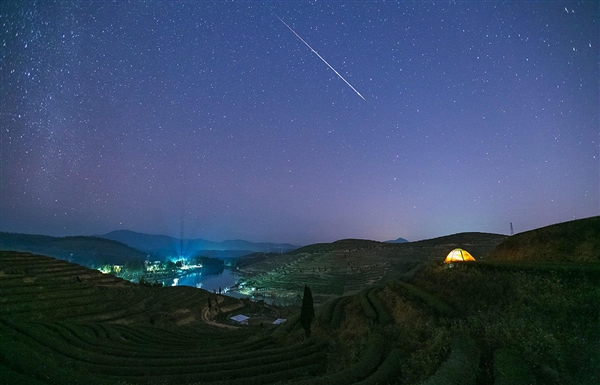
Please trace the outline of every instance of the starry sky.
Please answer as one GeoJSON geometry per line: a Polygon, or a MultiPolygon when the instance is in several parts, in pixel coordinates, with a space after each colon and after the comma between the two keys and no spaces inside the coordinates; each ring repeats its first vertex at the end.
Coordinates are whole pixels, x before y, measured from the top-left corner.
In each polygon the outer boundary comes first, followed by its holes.
{"type": "Polygon", "coordinates": [[[600,2],[490,1],[485,2],[373,1],[9,1],[0,2],[0,141],[0,230],[61,236],[102,234],[119,229],[178,236],[305,244],[348,238],[417,240],[467,231],[509,233],[511,221],[516,232],[600,214],[599,93],[600,2]]]}

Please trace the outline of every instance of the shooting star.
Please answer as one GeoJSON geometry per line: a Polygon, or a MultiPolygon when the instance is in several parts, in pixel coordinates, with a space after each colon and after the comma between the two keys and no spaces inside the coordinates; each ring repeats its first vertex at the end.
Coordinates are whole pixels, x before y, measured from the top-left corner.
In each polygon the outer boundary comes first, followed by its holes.
{"type": "Polygon", "coordinates": [[[270,11],[297,37],[318,57],[341,79],[361,98],[366,101],[366,99],[337,71],[315,50],[297,33],[281,18],[271,9],[269,8],[270,11]]]}

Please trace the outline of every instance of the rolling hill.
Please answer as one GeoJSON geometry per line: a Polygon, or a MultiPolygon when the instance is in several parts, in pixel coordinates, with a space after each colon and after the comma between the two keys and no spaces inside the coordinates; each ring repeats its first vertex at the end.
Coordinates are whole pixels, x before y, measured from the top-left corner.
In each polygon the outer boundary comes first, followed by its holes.
{"type": "MultiPolygon", "coordinates": [[[[448,248],[463,246],[482,258],[506,237],[490,234],[469,233],[406,244],[387,244],[369,241],[347,240],[257,260],[255,269],[261,266],[276,274],[278,269],[322,293],[327,289],[319,284],[319,278],[336,290],[344,290],[343,295],[331,295],[316,311],[309,339],[300,325],[297,308],[281,308],[219,295],[189,287],[148,287],[126,281],[61,260],[21,252],[0,252],[0,383],[13,384],[208,384],[212,385],[285,384],[392,384],[447,385],[511,384],[588,385],[600,383],[600,353],[598,349],[600,305],[597,262],[575,263],[584,267],[578,270],[547,269],[548,263],[541,267],[522,269],[520,263],[505,261],[498,265],[487,261],[447,264],[441,262],[448,248]],[[240,313],[250,317],[248,325],[239,325],[230,318],[240,313]],[[273,327],[275,318],[287,318],[286,322],[273,327]],[[384,277],[374,281],[372,271],[384,277]]],[[[558,224],[553,234],[569,234],[571,224],[558,224]]],[[[524,248],[530,238],[523,237],[524,248]]],[[[555,239],[555,248],[563,243],[555,239]]]]}
{"type": "Polygon", "coordinates": [[[352,294],[373,285],[379,285],[391,280],[409,276],[431,261],[442,261],[453,248],[460,247],[469,250],[475,257],[484,259],[496,246],[507,237],[503,235],[473,232],[456,234],[422,241],[401,243],[388,243],[368,240],[346,239],[330,243],[308,245],[282,255],[255,254],[239,259],[237,272],[242,277],[240,291],[248,293],[253,288],[252,294],[261,296],[268,300],[283,304],[299,302],[298,296],[306,282],[312,288],[315,301],[320,303],[335,297],[352,294]]]}
{"type": "Polygon", "coordinates": [[[290,244],[262,243],[255,243],[243,240],[228,240],[220,242],[215,242],[199,238],[191,239],[179,239],[169,236],[145,234],[127,230],[118,230],[99,236],[100,237],[120,242],[143,251],[164,256],[184,254],[189,255],[195,254],[199,251],[208,251],[214,255],[218,254],[223,258],[235,258],[241,255],[256,252],[285,252],[298,247],[290,244]]]}
{"type": "Polygon", "coordinates": [[[111,240],[95,237],[84,236],[54,237],[42,235],[37,235],[0,232],[0,250],[10,250],[37,253],[73,262],[90,267],[95,267],[103,264],[122,265],[132,261],[144,261],[148,254],[121,243],[111,240]]]}
{"type": "Polygon", "coordinates": [[[493,250],[489,259],[498,261],[543,262],[581,262],[596,263],[600,262],[600,216],[596,216],[552,225],[518,234],[507,238],[493,250]]]}

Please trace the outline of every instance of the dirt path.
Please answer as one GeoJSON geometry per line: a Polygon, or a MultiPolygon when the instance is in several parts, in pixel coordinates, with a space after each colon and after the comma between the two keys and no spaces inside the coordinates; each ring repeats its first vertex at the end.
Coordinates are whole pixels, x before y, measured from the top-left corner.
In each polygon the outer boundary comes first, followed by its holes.
{"type": "MultiPolygon", "coordinates": [[[[213,310],[206,305],[202,308],[201,313],[201,317],[202,321],[210,325],[222,328],[229,329],[237,329],[240,327],[228,325],[213,321],[214,317],[218,314],[231,311],[240,308],[245,305],[240,301],[240,302],[228,306],[222,307],[218,307],[218,313],[216,314],[211,314],[213,310]]],[[[217,299],[217,304],[222,302],[217,299]]]]}

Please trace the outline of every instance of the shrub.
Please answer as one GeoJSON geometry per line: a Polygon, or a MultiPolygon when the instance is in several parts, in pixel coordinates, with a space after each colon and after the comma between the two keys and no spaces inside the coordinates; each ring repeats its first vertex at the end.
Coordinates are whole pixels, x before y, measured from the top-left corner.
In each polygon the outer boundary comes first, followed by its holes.
{"type": "Polygon", "coordinates": [[[386,357],[384,361],[373,374],[362,381],[355,384],[356,385],[380,385],[393,382],[401,375],[401,366],[404,353],[399,349],[395,349],[386,357]]]}
{"type": "Polygon", "coordinates": [[[385,347],[385,340],[381,334],[373,333],[368,338],[365,352],[356,363],[345,369],[333,374],[317,378],[315,378],[296,384],[297,385],[342,385],[351,384],[361,380],[370,375],[379,365],[381,361],[385,347]]]}
{"type": "Polygon", "coordinates": [[[322,305],[319,311],[317,320],[323,325],[328,325],[331,321],[333,315],[334,309],[337,304],[343,297],[339,297],[329,300],[322,305]]]}
{"type": "Polygon", "coordinates": [[[377,314],[375,310],[373,308],[367,297],[368,293],[374,289],[366,289],[362,291],[361,291],[359,296],[361,305],[363,310],[363,311],[368,318],[374,321],[377,321],[377,314]]]}
{"type": "MultiPolygon", "coordinates": [[[[37,344],[35,340],[25,338],[10,328],[5,326],[0,321],[0,357],[2,357],[3,363],[11,366],[11,372],[0,374],[0,380],[5,376],[10,376],[11,380],[1,383],[14,384],[18,384],[18,381],[23,380],[23,376],[14,374],[26,373],[28,377],[28,381],[22,382],[28,384],[38,384],[37,378],[44,383],[61,385],[62,384],[75,383],[98,384],[98,385],[111,383],[100,379],[83,374],[73,370],[73,364],[63,356],[54,354],[53,350],[41,345],[37,344]]],[[[0,366],[0,372],[4,367],[0,366]]]]}
{"type": "MultiPolygon", "coordinates": [[[[313,376],[322,370],[322,363],[313,364],[292,368],[284,371],[272,373],[273,372],[250,377],[244,377],[242,381],[235,381],[236,384],[240,383],[246,385],[260,385],[270,383],[293,380],[302,377],[313,376]]],[[[232,385],[231,380],[229,380],[210,382],[210,385],[232,385]]],[[[194,383],[198,385],[202,385],[205,383],[194,383]]]]}
{"type": "MultiPolygon", "coordinates": [[[[270,376],[271,382],[277,380],[277,373],[280,377],[284,373],[291,370],[298,369],[298,377],[302,373],[309,370],[307,368],[316,365],[322,365],[326,358],[326,353],[316,353],[285,361],[277,361],[260,365],[251,365],[233,369],[227,369],[202,373],[170,374],[151,376],[152,383],[162,384],[165,383],[193,383],[198,382],[203,383],[221,381],[226,383],[227,380],[238,380],[234,383],[245,383],[239,380],[258,376],[270,376]]],[[[138,376],[135,381],[146,383],[148,378],[145,376],[138,376]]],[[[129,377],[128,380],[132,380],[135,378],[129,377]]]]}
{"type": "Polygon", "coordinates": [[[421,301],[430,308],[436,313],[442,316],[452,317],[456,315],[456,311],[449,305],[435,296],[414,285],[408,283],[402,282],[397,282],[396,285],[401,288],[404,292],[421,301]]]}
{"type": "Polygon", "coordinates": [[[494,368],[494,385],[512,385],[527,384],[536,385],[536,380],[523,357],[514,350],[504,349],[496,349],[493,356],[494,368]]]}
{"type": "Polygon", "coordinates": [[[442,363],[433,376],[426,380],[422,385],[476,385],[476,374],[479,366],[480,356],[480,351],[474,341],[467,337],[461,337],[454,340],[452,345],[452,349],[449,357],[442,363]]]}
{"type": "Polygon", "coordinates": [[[343,297],[336,305],[331,319],[330,326],[335,329],[339,328],[341,324],[343,317],[344,313],[344,309],[347,304],[351,302],[352,298],[353,297],[343,297]]]}
{"type": "Polygon", "coordinates": [[[377,313],[379,322],[383,325],[390,324],[394,322],[393,318],[383,302],[378,296],[379,289],[374,289],[369,292],[367,296],[369,301],[374,309],[377,313]]]}
{"type": "Polygon", "coordinates": [[[315,316],[312,294],[310,288],[305,284],[304,291],[301,308],[300,319],[300,323],[305,331],[307,338],[310,337],[311,331],[311,324],[315,316]]]}
{"type": "Polygon", "coordinates": [[[16,372],[0,364],[0,383],[6,384],[17,385],[44,385],[44,383],[38,381],[33,378],[16,372]]]}

